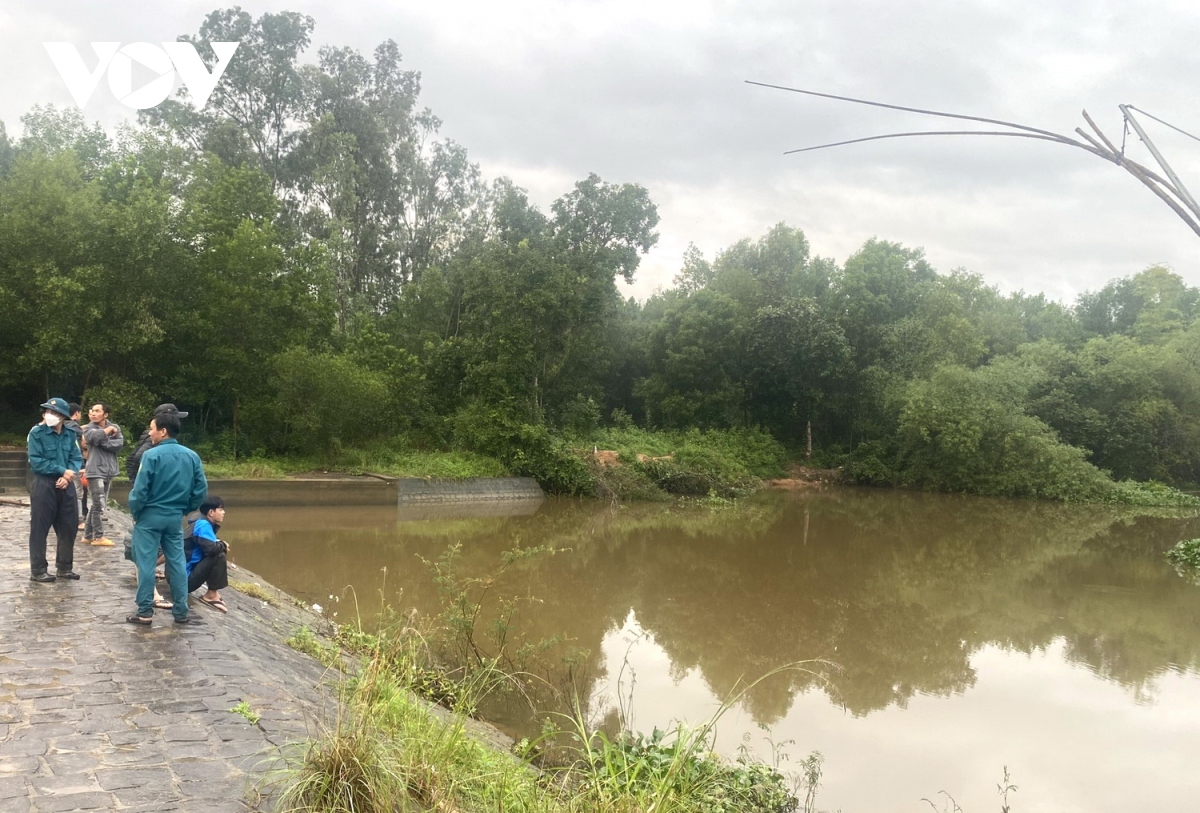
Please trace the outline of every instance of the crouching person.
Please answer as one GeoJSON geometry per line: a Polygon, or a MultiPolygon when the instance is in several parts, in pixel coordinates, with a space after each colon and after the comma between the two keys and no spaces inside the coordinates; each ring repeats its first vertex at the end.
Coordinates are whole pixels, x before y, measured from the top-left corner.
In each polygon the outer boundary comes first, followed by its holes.
{"type": "Polygon", "coordinates": [[[216,534],[225,517],[225,510],[222,497],[209,495],[199,509],[200,515],[192,524],[189,533],[185,539],[185,552],[189,593],[204,585],[208,588],[200,601],[224,613],[229,611],[218,590],[228,587],[227,568],[228,544],[218,538],[216,534]]]}

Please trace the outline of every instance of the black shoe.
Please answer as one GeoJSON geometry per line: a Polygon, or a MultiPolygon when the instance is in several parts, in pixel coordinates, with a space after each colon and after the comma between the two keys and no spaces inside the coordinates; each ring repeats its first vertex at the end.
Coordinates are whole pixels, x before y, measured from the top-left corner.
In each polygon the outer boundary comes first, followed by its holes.
{"type": "Polygon", "coordinates": [[[80,576],[72,571],[56,571],[56,578],[70,580],[80,580],[80,576]]]}
{"type": "Polygon", "coordinates": [[[31,581],[41,583],[51,583],[57,581],[55,576],[43,571],[44,572],[32,574],[30,578],[31,581]]]}
{"type": "Polygon", "coordinates": [[[174,620],[174,624],[199,626],[204,623],[200,618],[191,616],[181,618],[177,617],[174,620]]]}

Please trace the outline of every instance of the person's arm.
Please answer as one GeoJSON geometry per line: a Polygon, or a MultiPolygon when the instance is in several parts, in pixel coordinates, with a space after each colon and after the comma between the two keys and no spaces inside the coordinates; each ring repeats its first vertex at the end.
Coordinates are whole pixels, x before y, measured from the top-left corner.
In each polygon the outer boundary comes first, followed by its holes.
{"type": "Polygon", "coordinates": [[[102,428],[90,423],[83,429],[83,439],[88,448],[103,448],[114,452],[123,445],[123,439],[120,435],[119,429],[115,435],[111,436],[102,428]]]}
{"type": "Polygon", "coordinates": [[[207,481],[200,458],[193,453],[193,458],[194,466],[192,487],[189,504],[187,510],[189,512],[197,510],[204,500],[207,495],[208,487],[207,481]]]}
{"type": "Polygon", "coordinates": [[[210,522],[206,519],[200,518],[194,523],[192,537],[195,543],[203,552],[204,556],[215,556],[225,551],[225,544],[218,539],[210,522]]]}
{"type": "Polygon", "coordinates": [[[148,459],[143,460],[138,472],[128,499],[129,510],[135,521],[139,518],[149,494],[150,485],[154,472],[156,457],[152,456],[148,459]]]}
{"type": "Polygon", "coordinates": [[[57,478],[63,476],[64,468],[57,463],[57,456],[52,457],[47,451],[44,434],[37,432],[35,427],[29,434],[27,438],[27,454],[30,467],[35,474],[57,478]]]}
{"type": "Polygon", "coordinates": [[[83,459],[77,435],[73,435],[71,439],[70,448],[68,455],[67,471],[72,472],[72,477],[82,469],[83,465],[83,459]]]}

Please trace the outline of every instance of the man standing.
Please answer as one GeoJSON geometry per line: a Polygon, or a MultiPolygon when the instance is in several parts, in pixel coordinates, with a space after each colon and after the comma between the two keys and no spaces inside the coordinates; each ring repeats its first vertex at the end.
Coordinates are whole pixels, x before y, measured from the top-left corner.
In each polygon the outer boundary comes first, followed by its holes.
{"type": "Polygon", "coordinates": [[[107,518],[107,501],[112,480],[118,473],[117,451],[125,444],[120,427],[109,420],[110,410],[108,404],[98,403],[90,408],[88,414],[90,421],[83,429],[83,438],[89,451],[85,466],[90,507],[86,517],[83,543],[95,546],[113,546],[113,542],[104,536],[104,523],[107,518]]]}
{"type": "Polygon", "coordinates": [[[176,442],[181,423],[175,413],[159,412],[150,423],[149,434],[153,447],[144,453],[128,504],[135,523],[132,536],[132,553],[138,573],[137,613],[126,618],[129,623],[148,626],[152,623],[155,563],[161,548],[170,584],[175,624],[189,623],[187,599],[187,577],[183,549],[182,516],[199,508],[207,493],[207,483],[199,455],[176,442]]]}
{"type": "MultiPolygon", "coordinates": [[[[74,433],[81,452],[84,463],[76,473],[80,474],[86,468],[87,448],[82,436],[82,429],[79,422],[82,416],[82,409],[80,404],[72,402],[68,406],[70,413],[69,419],[64,423],[64,428],[74,433]]],[[[77,530],[84,531],[84,516],[86,512],[86,476],[78,476],[75,481],[76,501],[78,521],[77,530]]]]}
{"type": "MultiPolygon", "coordinates": [[[[139,437],[131,452],[126,459],[126,472],[131,483],[136,480],[142,455],[153,446],[149,437],[149,430],[144,430],[139,437]]],[[[172,414],[182,419],[187,417],[189,413],[185,411],[181,411],[172,403],[166,403],[158,406],[155,410],[155,416],[162,414],[172,414]]]]}
{"type": "Polygon", "coordinates": [[[32,582],[51,583],[58,578],[78,580],[79,576],[73,572],[73,551],[78,521],[75,478],[83,463],[76,435],[63,424],[71,417],[68,405],[62,398],[52,398],[43,404],[43,421],[32,428],[27,437],[27,455],[33,478],[30,484],[30,500],[31,508],[29,548],[32,582]],[[51,526],[56,532],[56,575],[49,574],[46,556],[47,537],[51,526]]]}

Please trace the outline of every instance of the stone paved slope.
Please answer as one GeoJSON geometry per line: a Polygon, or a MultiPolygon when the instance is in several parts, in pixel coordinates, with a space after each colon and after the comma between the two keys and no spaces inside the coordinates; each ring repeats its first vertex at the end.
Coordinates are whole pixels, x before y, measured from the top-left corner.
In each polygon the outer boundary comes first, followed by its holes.
{"type": "MultiPolygon", "coordinates": [[[[280,762],[280,746],[302,740],[325,719],[333,719],[322,665],[282,643],[301,623],[319,627],[323,621],[272,589],[273,605],[230,589],[222,592],[231,610],[226,616],[191,598],[191,614],[201,625],[175,626],[169,611],[157,611],[152,629],[134,627],[123,620],[133,610],[136,582],[131,564],[123,559],[120,540],[126,538],[130,521],[126,515],[114,516],[116,548],[76,545],[76,569],[82,580],[42,585],[28,581],[28,509],[0,505],[0,812],[15,813],[83,810],[221,813],[269,807],[258,793],[280,762]],[[256,725],[228,710],[243,701],[261,717],[256,725]]],[[[231,578],[255,580],[242,569],[231,578]]]]}

